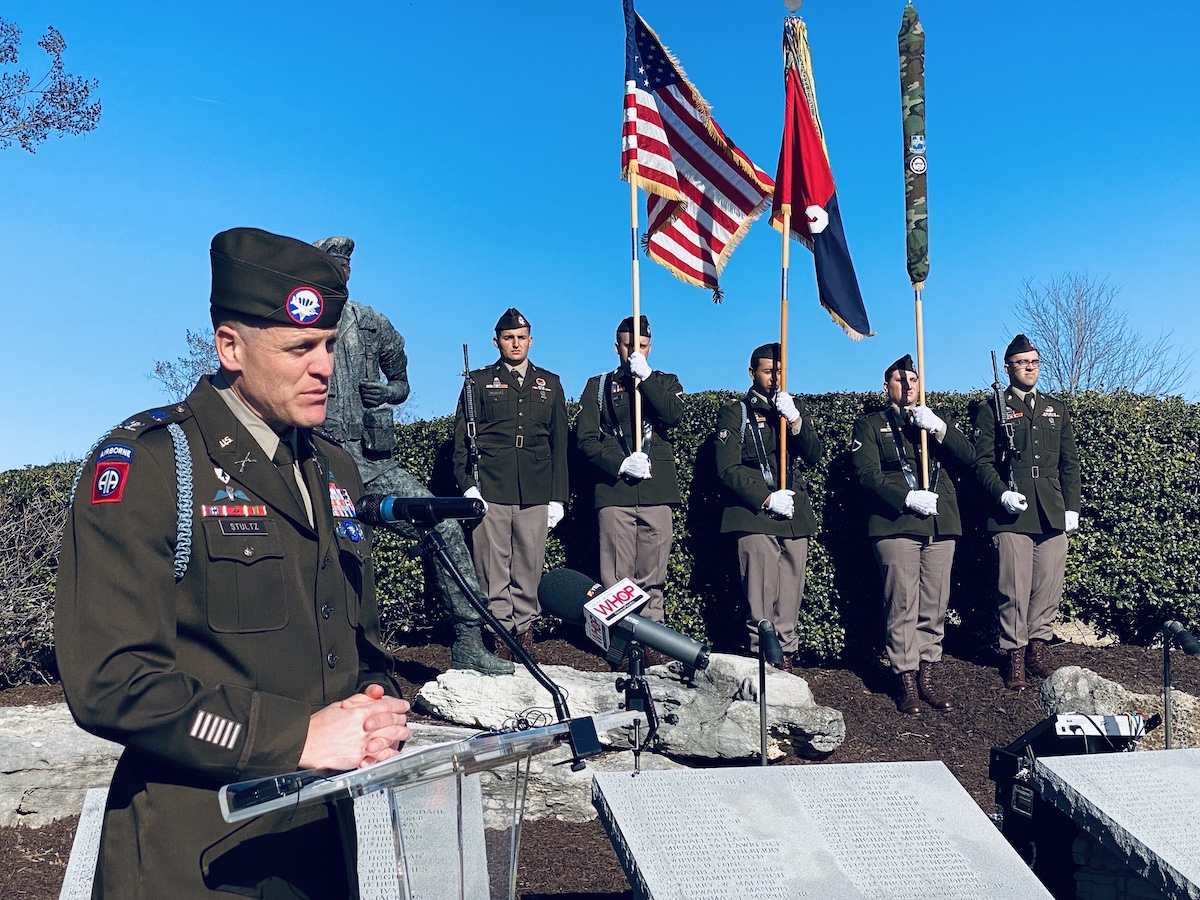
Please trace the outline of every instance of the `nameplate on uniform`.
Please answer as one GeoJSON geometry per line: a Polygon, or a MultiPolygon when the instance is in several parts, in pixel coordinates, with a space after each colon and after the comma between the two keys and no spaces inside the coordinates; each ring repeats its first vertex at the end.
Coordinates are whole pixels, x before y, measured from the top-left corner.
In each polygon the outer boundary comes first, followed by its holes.
{"type": "Polygon", "coordinates": [[[269,534],[266,521],[258,519],[228,519],[222,518],[219,522],[220,532],[225,535],[264,535],[269,534]]]}

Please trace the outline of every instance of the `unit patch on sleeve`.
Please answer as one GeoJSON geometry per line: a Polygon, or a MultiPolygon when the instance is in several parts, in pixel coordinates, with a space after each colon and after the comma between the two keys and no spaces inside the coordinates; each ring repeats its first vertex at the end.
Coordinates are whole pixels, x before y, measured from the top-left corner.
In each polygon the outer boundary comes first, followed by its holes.
{"type": "Polygon", "coordinates": [[[92,504],[116,502],[121,501],[129,470],[129,461],[110,460],[105,462],[99,462],[96,467],[92,493],[92,504]]]}

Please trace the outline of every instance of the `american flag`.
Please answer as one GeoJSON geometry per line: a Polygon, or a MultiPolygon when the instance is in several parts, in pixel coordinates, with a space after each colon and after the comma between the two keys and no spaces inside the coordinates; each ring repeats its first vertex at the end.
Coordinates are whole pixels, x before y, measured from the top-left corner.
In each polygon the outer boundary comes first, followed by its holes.
{"type": "Polygon", "coordinates": [[[711,116],[711,109],[688,79],[677,61],[663,46],[654,32],[635,11],[631,0],[624,0],[627,33],[626,50],[626,85],[622,139],[622,177],[647,192],[647,226],[643,241],[647,254],[681,280],[713,290],[715,302],[722,300],[717,278],[742,237],[764,209],[773,187],[773,181],[728,139],[711,116]]]}
{"type": "Polygon", "coordinates": [[[778,164],[771,219],[773,227],[782,230],[783,212],[788,211],[791,237],[802,242],[813,252],[820,303],[849,336],[857,340],[872,334],[843,229],[838,200],[816,102],[806,25],[796,16],[785,20],[784,42],[786,104],[784,132],[778,164]]]}

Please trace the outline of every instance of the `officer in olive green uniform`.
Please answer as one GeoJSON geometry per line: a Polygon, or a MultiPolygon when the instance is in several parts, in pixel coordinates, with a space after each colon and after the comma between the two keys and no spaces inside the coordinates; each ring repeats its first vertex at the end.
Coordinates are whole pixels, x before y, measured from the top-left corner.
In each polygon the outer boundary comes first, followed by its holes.
{"type": "Polygon", "coordinates": [[[646,359],[651,350],[649,320],[641,315],[639,326],[639,350],[633,346],[633,317],[628,317],[618,325],[615,347],[621,364],[612,372],[592,377],[584,388],[575,436],[581,452],[597,469],[595,496],[600,536],[600,582],[608,588],[627,576],[651,596],[640,615],[664,624],[663,593],[672,541],[672,507],[681,501],[669,429],[680,421],[684,408],[682,387],[675,375],[651,369],[646,359]],[[633,394],[635,390],[641,394],[642,438],[641,449],[636,449],[633,394]]]}
{"type": "Polygon", "coordinates": [[[823,450],[802,401],[777,389],[781,344],[760,345],[751,355],[749,370],[753,385],[743,398],[725,403],[718,412],[716,455],[718,474],[728,491],[728,501],[722,516],[721,532],[735,534],[743,589],[749,605],[748,627],[751,653],[758,651],[758,622],[766,618],[775,625],[784,654],[784,670],[791,672],[798,639],[795,632],[804,585],[808,540],[818,528],[804,483],[797,471],[799,461],[815,467],[823,450]],[[779,486],[778,425],[781,416],[787,420],[788,484],[779,486]]]}
{"type": "Polygon", "coordinates": [[[952,709],[955,702],[936,688],[935,671],[940,660],[956,539],[962,531],[954,483],[942,466],[947,463],[970,468],[975,454],[967,438],[926,406],[916,405],[918,381],[912,358],[907,355],[893,363],[884,373],[884,389],[889,402],[885,407],[855,420],[851,452],[859,483],[867,491],[868,529],[883,583],[887,614],[886,650],[892,670],[898,677],[897,707],[906,714],[919,714],[921,699],[936,709],[952,709]],[[929,454],[928,489],[921,486],[920,434],[926,430],[929,454]]]}
{"type": "Polygon", "coordinates": [[[340,270],[325,254],[303,242],[243,227],[217,235],[212,242],[212,312],[221,371],[201,380],[183,403],[137,415],[107,434],[88,455],[80,470],[62,545],[55,609],[56,652],[68,703],[81,727],[125,746],[109,789],[93,897],[154,900],[227,895],[312,898],[357,896],[352,854],[344,854],[337,818],[329,807],[316,804],[228,826],[218,807],[220,785],[303,768],[351,768],[389,757],[408,735],[391,657],[380,642],[368,530],[352,519],[362,485],[350,456],[309,430],[323,418],[336,322],[347,294],[340,270]]]}
{"type": "Polygon", "coordinates": [[[1012,426],[1016,457],[1007,461],[1007,439],[1003,429],[997,432],[993,399],[978,405],[975,414],[976,475],[996,503],[987,524],[998,556],[1000,648],[1007,653],[1006,687],[1018,691],[1027,688],[1026,671],[1047,678],[1055,669],[1047,660],[1046,645],[1051,640],[1062,592],[1069,531],[1078,528],[1081,493],[1079,458],[1068,409],[1061,399],[1035,390],[1040,370],[1039,352],[1024,334],[1018,334],[1005,351],[1005,367],[1011,383],[1005,392],[1004,423],[1012,426]]]}
{"type": "MultiPolygon", "coordinates": [[[[488,595],[491,611],[528,651],[532,649],[531,624],[540,610],[536,591],[543,572],[547,534],[562,519],[568,497],[568,426],[565,398],[558,375],[534,365],[527,357],[533,338],[528,320],[512,307],[496,322],[494,343],[501,355],[493,365],[471,371],[476,407],[475,431],[479,450],[478,481],[474,475],[467,442],[468,426],[464,399],[461,394],[455,419],[454,472],[463,495],[484,501],[487,511],[473,533],[473,557],[480,584],[488,595]]],[[[497,655],[508,658],[507,649],[498,644],[497,655]]]]}

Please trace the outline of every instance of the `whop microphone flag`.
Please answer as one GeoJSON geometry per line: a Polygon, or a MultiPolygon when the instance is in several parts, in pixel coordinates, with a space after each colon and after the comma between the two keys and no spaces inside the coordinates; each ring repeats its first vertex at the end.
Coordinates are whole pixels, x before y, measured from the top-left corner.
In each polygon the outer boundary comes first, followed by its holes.
{"type": "Polygon", "coordinates": [[[872,333],[846,241],[834,182],[817,106],[806,26],[800,17],[789,16],[785,21],[783,45],[785,61],[786,110],[783,136],[772,200],[771,225],[782,231],[784,212],[790,212],[790,235],[803,243],[813,252],[820,303],[851,338],[857,340],[872,333]]]}

